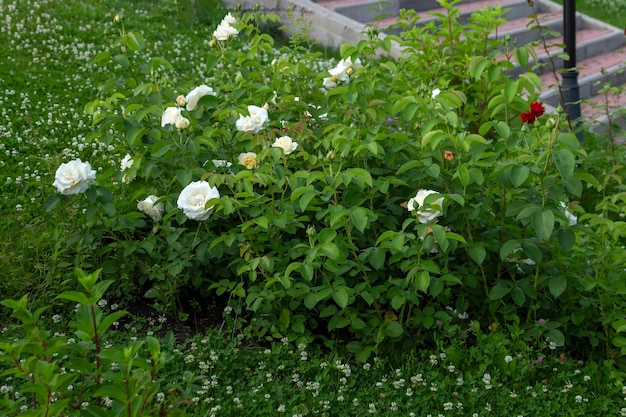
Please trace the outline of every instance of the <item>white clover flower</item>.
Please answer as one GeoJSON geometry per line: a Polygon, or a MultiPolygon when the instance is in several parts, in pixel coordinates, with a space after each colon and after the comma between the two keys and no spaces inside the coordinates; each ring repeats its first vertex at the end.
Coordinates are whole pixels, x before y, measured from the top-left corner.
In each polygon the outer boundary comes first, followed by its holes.
{"type": "Polygon", "coordinates": [[[211,187],[207,181],[197,181],[191,183],[184,188],[178,197],[177,204],[178,208],[182,210],[187,217],[192,220],[207,220],[212,212],[213,205],[207,207],[207,203],[213,199],[219,199],[220,195],[217,187],[211,187]]]}
{"type": "Polygon", "coordinates": [[[152,218],[156,222],[161,221],[164,211],[164,207],[163,203],[154,204],[160,198],[154,195],[150,195],[143,200],[137,202],[137,209],[143,212],[152,218]]]}
{"type": "Polygon", "coordinates": [[[504,357],[504,361],[507,363],[511,363],[513,360],[512,356],[508,355],[504,357]]]}
{"type": "Polygon", "coordinates": [[[78,194],[86,191],[90,184],[94,183],[96,178],[96,171],[92,169],[90,164],[87,162],[82,162],[80,158],[60,165],[55,174],[55,180],[52,185],[57,188],[58,192],[65,195],[78,194]]]}
{"type": "Polygon", "coordinates": [[[198,101],[203,97],[209,95],[216,96],[216,94],[212,88],[205,85],[200,85],[189,92],[185,98],[186,106],[187,111],[194,111],[197,107],[198,101]]]}
{"type": "Polygon", "coordinates": [[[239,119],[236,122],[236,127],[238,131],[245,132],[252,132],[258,133],[263,127],[263,125],[269,121],[268,113],[265,108],[252,105],[247,107],[249,116],[240,115],[239,119]]]}
{"type": "Polygon", "coordinates": [[[290,154],[297,149],[298,145],[298,143],[293,141],[292,137],[287,136],[283,136],[278,138],[277,138],[272,146],[274,147],[278,147],[283,149],[285,155],[289,155],[290,154]]]}
{"type": "MultiPolygon", "coordinates": [[[[408,210],[411,211],[417,210],[418,219],[422,224],[426,224],[434,220],[443,214],[441,210],[437,210],[431,207],[419,210],[420,207],[424,207],[426,198],[432,194],[438,194],[436,191],[423,189],[418,191],[416,195],[408,201],[407,206],[408,210]]],[[[430,206],[438,206],[441,209],[444,198],[442,197],[430,204],[430,206]]]]}

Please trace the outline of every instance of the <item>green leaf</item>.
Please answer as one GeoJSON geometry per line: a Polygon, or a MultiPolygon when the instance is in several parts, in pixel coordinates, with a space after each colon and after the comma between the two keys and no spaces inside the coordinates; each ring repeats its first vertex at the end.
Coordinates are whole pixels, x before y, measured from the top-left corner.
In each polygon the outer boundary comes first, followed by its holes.
{"type": "Polygon", "coordinates": [[[522,47],[518,47],[513,50],[513,52],[515,60],[521,68],[525,68],[527,66],[529,57],[528,51],[526,48],[522,47]]]}
{"type": "Polygon", "coordinates": [[[109,383],[102,383],[93,395],[95,399],[95,397],[108,397],[119,401],[123,403],[126,401],[126,392],[121,384],[109,383]]]}
{"type": "Polygon", "coordinates": [[[571,176],[574,172],[575,166],[575,156],[570,150],[566,149],[561,149],[552,151],[552,156],[554,160],[556,168],[560,172],[563,177],[567,177],[571,176]]]}
{"type": "Polygon", "coordinates": [[[461,184],[464,188],[468,186],[470,183],[471,177],[468,169],[466,165],[465,164],[461,164],[458,168],[456,175],[458,175],[459,181],[460,179],[461,184]]]}
{"type": "Polygon", "coordinates": [[[504,91],[505,98],[508,103],[511,103],[515,97],[518,91],[519,86],[519,82],[520,81],[516,80],[515,81],[511,81],[507,82],[505,86],[504,91]]]}
{"type": "Polygon", "coordinates": [[[510,127],[509,126],[506,122],[502,121],[498,121],[494,122],[494,127],[496,131],[503,139],[507,139],[510,137],[511,131],[510,127]]]}
{"type": "Polygon", "coordinates": [[[385,324],[385,334],[388,336],[393,338],[401,336],[404,332],[402,325],[399,322],[395,321],[390,321],[385,324]]]}
{"type": "Polygon", "coordinates": [[[62,195],[57,193],[56,193],[49,195],[45,202],[44,202],[43,206],[46,212],[48,212],[52,211],[57,204],[61,201],[62,195]]]}
{"type": "Polygon", "coordinates": [[[77,303],[87,305],[91,304],[89,299],[86,294],[76,291],[67,291],[58,295],[56,298],[61,299],[63,299],[77,303]]]}
{"type": "Polygon", "coordinates": [[[545,335],[546,339],[550,341],[555,343],[557,347],[561,347],[564,346],[565,338],[563,334],[560,330],[556,329],[552,329],[545,333],[545,335]]]}
{"type": "Polygon", "coordinates": [[[145,47],[145,42],[141,33],[139,33],[129,32],[126,37],[128,49],[135,51],[143,50],[145,47]]]}
{"type": "Polygon", "coordinates": [[[557,298],[566,290],[567,286],[567,279],[564,275],[555,276],[550,278],[548,284],[549,289],[551,294],[556,298],[557,298]]]}
{"type": "Polygon", "coordinates": [[[490,292],[489,297],[492,301],[501,299],[506,295],[512,290],[512,286],[510,281],[500,281],[494,285],[490,292]]]}
{"type": "Polygon", "coordinates": [[[622,336],[615,336],[612,340],[613,344],[617,347],[626,347],[626,337],[622,336]]]}
{"type": "Polygon", "coordinates": [[[343,309],[345,309],[348,304],[349,298],[348,294],[345,288],[337,288],[332,294],[332,296],[337,305],[343,309]]]}
{"type": "Polygon", "coordinates": [[[574,232],[569,228],[562,228],[558,231],[557,236],[558,240],[563,250],[567,252],[572,248],[575,243],[576,237],[574,232]]]}
{"type": "Polygon", "coordinates": [[[362,233],[364,232],[364,230],[368,223],[367,210],[362,207],[356,207],[350,212],[351,222],[354,227],[362,233]]]}
{"type": "Polygon", "coordinates": [[[147,131],[146,127],[133,126],[128,132],[126,136],[126,142],[128,146],[132,149],[136,147],[141,141],[141,139],[147,131]]]}
{"type": "Polygon", "coordinates": [[[483,262],[486,256],[486,251],[484,247],[475,245],[474,246],[470,246],[468,249],[468,253],[471,259],[479,265],[481,265],[483,262]]]}
{"type": "Polygon", "coordinates": [[[342,316],[338,316],[334,315],[331,319],[328,324],[328,330],[332,330],[340,328],[344,328],[350,324],[350,320],[347,318],[342,316]]]}
{"type": "Polygon", "coordinates": [[[505,260],[516,248],[520,247],[520,242],[517,240],[509,240],[502,245],[500,249],[500,256],[501,260],[505,260]]]}
{"type": "Polygon", "coordinates": [[[315,191],[308,191],[300,198],[299,202],[300,210],[304,212],[313,198],[314,198],[319,194],[315,191]]]}
{"type": "Polygon", "coordinates": [[[490,62],[486,57],[480,56],[476,56],[472,58],[469,64],[468,71],[470,76],[475,80],[479,80],[481,77],[483,72],[490,62]]]}
{"type": "Polygon", "coordinates": [[[511,168],[510,173],[510,181],[514,187],[518,187],[522,185],[526,181],[529,176],[530,171],[528,167],[523,165],[516,165],[511,168]]]}
{"type": "Polygon", "coordinates": [[[405,163],[400,167],[396,173],[396,176],[400,176],[402,174],[412,169],[417,168],[421,168],[423,165],[423,161],[415,159],[416,160],[411,160],[405,163]]]}
{"type": "Polygon", "coordinates": [[[370,173],[366,170],[362,168],[350,168],[346,170],[346,172],[357,178],[358,178],[370,187],[374,186],[373,185],[373,181],[370,173]]]}
{"type": "Polygon", "coordinates": [[[337,260],[340,256],[340,252],[338,248],[335,244],[331,242],[328,242],[321,246],[321,248],[322,252],[329,258],[333,260],[337,260]]]}
{"type": "Polygon", "coordinates": [[[404,120],[404,121],[409,122],[414,119],[416,113],[419,108],[419,106],[415,103],[407,103],[407,105],[403,107],[402,112],[402,116],[404,120]]]}
{"type": "Polygon", "coordinates": [[[384,249],[379,247],[377,247],[369,252],[369,262],[376,270],[380,270],[384,266],[386,258],[386,253],[384,249]]]}
{"type": "Polygon", "coordinates": [[[102,335],[113,323],[126,314],[127,314],[126,311],[121,310],[112,313],[104,318],[98,326],[98,334],[102,335]]]}
{"type": "Polygon", "coordinates": [[[415,282],[417,289],[425,293],[428,291],[428,288],[430,284],[430,274],[426,271],[421,271],[416,274],[415,282]]]}
{"type": "Polygon", "coordinates": [[[397,294],[392,298],[391,302],[391,306],[394,310],[398,310],[405,304],[406,300],[406,296],[402,294],[397,294]]]}
{"type": "Polygon", "coordinates": [[[548,240],[551,236],[554,226],[554,215],[552,211],[548,210],[546,211],[538,212],[534,214],[531,218],[531,223],[536,234],[539,239],[548,240]]]}
{"type": "Polygon", "coordinates": [[[511,297],[515,303],[516,305],[521,307],[524,303],[526,297],[524,291],[519,287],[514,287],[511,292],[511,297]]]}

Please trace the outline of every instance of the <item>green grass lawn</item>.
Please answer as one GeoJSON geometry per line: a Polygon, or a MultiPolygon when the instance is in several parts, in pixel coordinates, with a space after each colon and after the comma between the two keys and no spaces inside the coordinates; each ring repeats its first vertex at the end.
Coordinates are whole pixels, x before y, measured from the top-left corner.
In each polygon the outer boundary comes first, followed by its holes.
{"type": "MultiPolygon", "coordinates": [[[[619,0],[577,0],[575,3],[577,12],[586,14],[592,17],[610,24],[618,28],[626,29],[626,2],[619,0]]],[[[559,4],[563,4],[563,0],[553,0],[559,4]]]]}

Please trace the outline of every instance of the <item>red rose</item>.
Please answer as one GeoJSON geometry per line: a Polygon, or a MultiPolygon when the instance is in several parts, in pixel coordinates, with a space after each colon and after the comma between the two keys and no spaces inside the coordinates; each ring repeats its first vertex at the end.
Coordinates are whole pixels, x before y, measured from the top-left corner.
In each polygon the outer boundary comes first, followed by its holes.
{"type": "Polygon", "coordinates": [[[537,117],[538,117],[544,114],[545,109],[542,103],[540,102],[531,102],[530,105],[531,112],[537,117]]]}
{"type": "Polygon", "coordinates": [[[530,105],[530,111],[521,113],[520,117],[524,123],[529,123],[533,124],[537,118],[544,114],[545,110],[544,105],[540,102],[531,102],[530,105]]]}

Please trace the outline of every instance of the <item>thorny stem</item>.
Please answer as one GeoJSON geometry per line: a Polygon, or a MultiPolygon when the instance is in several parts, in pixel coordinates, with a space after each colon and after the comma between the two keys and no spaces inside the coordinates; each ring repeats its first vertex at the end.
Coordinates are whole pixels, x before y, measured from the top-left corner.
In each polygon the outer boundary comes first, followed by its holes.
{"type": "Polygon", "coordinates": [[[541,23],[537,14],[534,8],[534,4],[532,0],[528,0],[528,5],[533,9],[532,18],[537,27],[540,38],[541,44],[549,60],[552,73],[557,83],[557,87],[558,91],[564,111],[566,115],[569,128],[572,132],[574,128],[573,124],[569,114],[567,111],[567,102],[566,104],[563,90],[562,85],[559,81],[558,71],[552,55],[549,50],[546,38],[541,23]]]}

